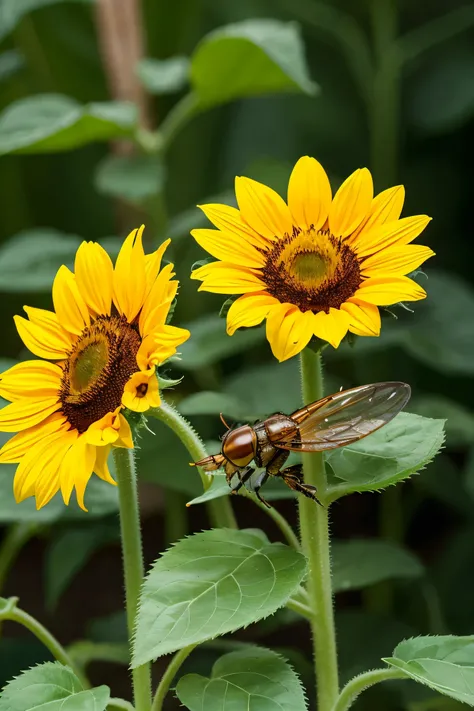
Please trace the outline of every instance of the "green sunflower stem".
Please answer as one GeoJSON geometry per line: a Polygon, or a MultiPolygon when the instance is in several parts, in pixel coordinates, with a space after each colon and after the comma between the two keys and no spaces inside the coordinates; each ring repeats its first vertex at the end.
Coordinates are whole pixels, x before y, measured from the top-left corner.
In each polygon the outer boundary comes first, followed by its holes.
{"type": "MultiPolygon", "coordinates": [[[[114,457],[118,484],[122,548],[123,553],[128,633],[131,647],[138,607],[140,591],[144,576],[144,566],[142,548],[136,471],[133,450],[118,448],[114,448],[114,457]]],[[[151,711],[151,671],[150,664],[144,664],[132,670],[132,677],[135,711],[151,711]]]]}
{"type": "MultiPolygon", "coordinates": [[[[337,656],[331,575],[330,544],[328,508],[325,504],[326,488],[327,484],[323,454],[319,453],[303,454],[303,466],[305,482],[317,487],[319,498],[324,505],[320,506],[312,500],[303,496],[299,496],[299,511],[300,533],[303,550],[308,560],[308,571],[307,586],[310,608],[312,615],[310,622],[313,640],[314,662],[317,686],[318,711],[329,711],[333,708],[339,693],[337,656]]],[[[323,397],[323,388],[321,355],[307,348],[301,353],[301,374],[303,403],[310,403],[323,397]]]]}
{"type": "MultiPolygon", "coordinates": [[[[176,409],[162,398],[160,407],[151,409],[146,413],[161,421],[174,432],[184,445],[193,461],[198,461],[206,457],[207,453],[204,445],[198,434],[194,430],[190,424],[176,409]]],[[[207,505],[212,524],[215,527],[238,528],[237,523],[230,502],[227,497],[223,497],[217,500],[210,500],[207,505]]],[[[205,491],[210,485],[210,479],[199,467],[198,469],[205,491]]]]}
{"type": "Polygon", "coordinates": [[[157,688],[152,707],[152,711],[162,711],[164,701],[166,696],[175,677],[183,663],[197,645],[196,644],[192,644],[178,651],[172,658],[157,688]]]}

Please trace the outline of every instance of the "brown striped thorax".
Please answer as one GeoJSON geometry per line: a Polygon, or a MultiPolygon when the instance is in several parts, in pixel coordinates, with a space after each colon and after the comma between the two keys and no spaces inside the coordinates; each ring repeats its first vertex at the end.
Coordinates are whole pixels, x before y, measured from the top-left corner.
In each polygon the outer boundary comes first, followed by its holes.
{"type": "Polygon", "coordinates": [[[223,468],[232,493],[236,493],[245,484],[250,484],[258,498],[265,504],[269,505],[259,494],[260,489],[270,476],[279,477],[292,489],[318,502],[315,487],[304,482],[301,464],[282,468],[288,458],[290,451],[309,452],[319,452],[344,446],[357,441],[377,430],[396,416],[409,400],[411,389],[405,382],[384,382],[354,388],[336,393],[305,406],[289,415],[276,413],[252,425],[247,424],[231,429],[221,415],[221,419],[227,428],[222,440],[221,452],[204,458],[194,464],[209,472],[223,468]],[[260,470],[252,482],[256,469],[260,470]]]}

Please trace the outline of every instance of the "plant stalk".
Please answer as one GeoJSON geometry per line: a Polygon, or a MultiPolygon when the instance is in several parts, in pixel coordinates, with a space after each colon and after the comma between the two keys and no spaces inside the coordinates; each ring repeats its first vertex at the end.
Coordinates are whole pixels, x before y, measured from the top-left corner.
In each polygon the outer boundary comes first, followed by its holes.
{"type": "MultiPolygon", "coordinates": [[[[303,454],[303,468],[305,482],[317,487],[319,498],[324,505],[320,506],[312,500],[303,496],[299,496],[299,514],[301,539],[303,550],[307,557],[309,566],[307,584],[309,603],[312,613],[311,628],[313,641],[315,672],[317,680],[317,689],[318,711],[331,711],[339,693],[337,656],[331,576],[330,545],[328,509],[325,503],[326,486],[327,486],[323,454],[319,453],[303,454]]],[[[323,397],[323,388],[321,355],[306,348],[301,355],[301,374],[303,403],[310,403],[323,397]]]]}
{"type": "Polygon", "coordinates": [[[178,651],[172,658],[158,686],[153,702],[151,711],[162,711],[164,700],[176,675],[183,663],[197,645],[193,644],[186,647],[178,651]]]}
{"type": "Polygon", "coordinates": [[[331,711],[347,711],[353,704],[358,695],[367,688],[383,681],[402,679],[407,678],[405,674],[399,670],[391,668],[385,668],[368,671],[357,676],[350,680],[342,690],[335,704],[331,711]]]}
{"type": "MultiPolygon", "coordinates": [[[[125,448],[114,448],[114,456],[119,492],[119,503],[126,600],[127,622],[130,646],[133,636],[138,608],[140,591],[144,576],[144,566],[142,548],[137,485],[135,464],[133,451],[125,448]]],[[[151,673],[150,664],[144,664],[132,670],[132,677],[134,700],[136,711],[150,711],[151,705],[151,673]]]]}

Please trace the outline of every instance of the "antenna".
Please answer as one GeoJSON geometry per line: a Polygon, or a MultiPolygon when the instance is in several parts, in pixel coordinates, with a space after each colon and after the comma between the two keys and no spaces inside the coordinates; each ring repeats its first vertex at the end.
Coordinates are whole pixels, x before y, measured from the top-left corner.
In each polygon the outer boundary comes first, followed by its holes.
{"type": "Polygon", "coordinates": [[[227,429],[228,430],[232,429],[231,428],[227,423],[225,419],[224,418],[223,413],[220,413],[220,419],[221,421],[227,429]]]}

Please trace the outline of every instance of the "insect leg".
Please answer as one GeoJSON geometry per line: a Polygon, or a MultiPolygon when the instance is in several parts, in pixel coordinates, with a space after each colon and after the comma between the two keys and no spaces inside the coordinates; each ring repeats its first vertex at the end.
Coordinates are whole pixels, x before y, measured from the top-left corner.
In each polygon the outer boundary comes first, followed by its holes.
{"type": "Polygon", "coordinates": [[[266,468],[266,472],[270,475],[279,476],[281,468],[285,463],[289,456],[290,452],[287,450],[278,450],[274,457],[268,464],[266,468]]]}
{"type": "Polygon", "coordinates": [[[321,505],[321,503],[315,495],[317,490],[314,486],[305,483],[303,480],[302,464],[288,467],[280,472],[279,474],[287,486],[296,491],[315,501],[321,505]]]}
{"type": "MultiPolygon", "coordinates": [[[[242,470],[237,470],[237,474],[239,478],[239,483],[235,487],[231,487],[231,493],[236,494],[248,480],[251,476],[254,473],[255,469],[251,467],[247,467],[242,470]]],[[[230,481],[229,484],[230,486],[230,481]]]]}
{"type": "Polygon", "coordinates": [[[266,482],[270,475],[267,468],[264,472],[261,473],[255,483],[254,492],[258,499],[268,508],[272,508],[270,504],[261,496],[259,492],[261,488],[266,482]]]}

